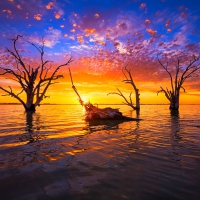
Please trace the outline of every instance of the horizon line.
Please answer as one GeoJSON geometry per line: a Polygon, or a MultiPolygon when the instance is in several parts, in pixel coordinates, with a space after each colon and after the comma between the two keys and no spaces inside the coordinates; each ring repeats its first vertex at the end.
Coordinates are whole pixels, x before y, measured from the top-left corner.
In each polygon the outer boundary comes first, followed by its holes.
{"type": "MultiPolygon", "coordinates": [[[[44,103],[39,105],[81,105],[77,103],[78,104],[72,103],[44,103]]],[[[123,105],[128,106],[128,105],[120,103],[93,103],[93,105],[123,105]]],[[[168,104],[164,103],[156,103],[158,104],[154,103],[156,104],[150,103],[144,103],[139,105],[169,105],[169,102],[168,104]]],[[[23,105],[20,103],[8,103],[2,102],[4,103],[0,103],[0,105],[23,105]]],[[[200,105],[200,104],[196,103],[191,103],[187,104],[179,104],[182,105],[200,105]]]]}

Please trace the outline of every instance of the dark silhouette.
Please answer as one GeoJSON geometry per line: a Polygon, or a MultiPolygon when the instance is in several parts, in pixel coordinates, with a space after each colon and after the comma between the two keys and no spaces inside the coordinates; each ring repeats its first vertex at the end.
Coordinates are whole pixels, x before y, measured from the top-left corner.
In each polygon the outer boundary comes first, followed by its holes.
{"type": "Polygon", "coordinates": [[[19,49],[17,47],[17,41],[23,36],[17,35],[17,38],[12,39],[13,43],[13,50],[6,48],[7,51],[16,62],[16,68],[0,67],[1,71],[4,71],[0,75],[8,75],[8,77],[12,77],[11,79],[17,82],[20,86],[22,90],[18,93],[13,92],[12,86],[8,86],[10,89],[6,89],[0,86],[0,89],[7,93],[3,96],[9,96],[13,97],[19,101],[24,107],[26,111],[35,111],[36,107],[40,105],[40,102],[48,96],[45,95],[50,85],[58,83],[54,81],[64,76],[57,73],[61,67],[66,66],[72,61],[71,56],[67,61],[67,62],[58,66],[54,69],[53,71],[50,64],[52,62],[44,59],[44,48],[45,42],[43,38],[42,43],[41,47],[36,46],[33,42],[27,42],[37,49],[40,55],[40,64],[37,68],[32,67],[28,64],[25,63],[25,60],[20,53],[19,49]],[[26,93],[26,102],[19,97],[19,95],[24,92],[26,93]],[[50,75],[50,69],[52,71],[50,75]]]}
{"type": "Polygon", "coordinates": [[[107,95],[112,94],[116,94],[122,97],[122,98],[126,101],[122,103],[129,106],[133,109],[136,110],[140,110],[140,100],[139,95],[140,97],[139,90],[136,86],[133,79],[131,74],[131,70],[127,69],[127,66],[125,66],[122,70],[123,73],[125,77],[125,80],[121,81],[127,83],[127,84],[131,84],[133,87],[135,91],[136,105],[134,106],[132,99],[132,91],[129,96],[129,100],[125,97],[121,91],[117,88],[118,92],[107,93],[109,94],[107,95]]]}
{"type": "Polygon", "coordinates": [[[170,78],[171,90],[167,89],[169,88],[164,89],[164,88],[160,86],[161,90],[156,94],[158,94],[163,91],[166,97],[169,101],[170,102],[170,106],[169,109],[172,110],[177,110],[179,109],[179,105],[180,89],[182,88],[185,93],[185,88],[183,88],[183,84],[186,80],[187,79],[195,76],[199,76],[195,73],[200,69],[200,63],[196,63],[199,59],[200,57],[193,56],[193,59],[189,61],[188,65],[185,68],[183,64],[183,67],[180,66],[180,61],[178,58],[177,65],[175,65],[175,72],[174,77],[171,71],[170,73],[167,62],[165,65],[161,62],[159,58],[158,57],[158,61],[163,68],[168,74],[170,78]]]}
{"type": "Polygon", "coordinates": [[[119,110],[120,109],[115,109],[110,107],[102,108],[98,108],[98,105],[96,106],[89,102],[88,103],[84,103],[84,102],[81,98],[81,97],[78,92],[73,82],[72,76],[70,68],[69,69],[69,73],[71,80],[73,90],[74,90],[78,97],[78,99],[80,103],[85,109],[86,113],[85,114],[85,120],[88,121],[92,121],[96,120],[100,122],[102,120],[120,120],[121,122],[124,121],[135,121],[140,120],[140,119],[128,117],[123,115],[119,110]]]}

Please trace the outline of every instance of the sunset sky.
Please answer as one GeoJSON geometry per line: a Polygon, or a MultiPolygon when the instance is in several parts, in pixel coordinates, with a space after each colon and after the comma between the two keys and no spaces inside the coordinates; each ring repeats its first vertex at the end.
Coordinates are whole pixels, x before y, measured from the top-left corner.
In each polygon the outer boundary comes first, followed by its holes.
{"type": "MultiPolygon", "coordinates": [[[[126,64],[131,71],[136,84],[140,91],[142,104],[148,104],[169,103],[162,92],[157,96],[160,86],[164,87],[169,86],[169,78],[157,61],[157,55],[164,63],[168,61],[173,70],[178,58],[184,67],[193,56],[200,54],[200,0],[140,0],[59,0],[55,1],[37,0],[0,0],[0,6],[1,10],[0,15],[0,52],[1,58],[5,53],[5,47],[12,48],[12,40],[17,34],[24,36],[19,42],[18,46],[25,58],[34,65],[38,62],[39,56],[38,52],[29,45],[23,42],[27,40],[33,42],[37,45],[41,45],[42,38],[45,38],[45,58],[54,62],[55,66],[65,62],[67,58],[71,55],[74,61],[69,65],[73,75],[74,83],[84,100],[89,100],[93,103],[121,103],[123,100],[117,95],[106,95],[110,92],[116,92],[116,86],[128,97],[133,88],[129,85],[122,82],[124,78],[121,70],[126,64]]],[[[60,79],[59,83],[51,86],[46,95],[50,95],[50,98],[44,100],[43,103],[78,103],[76,95],[72,89],[67,67],[63,67],[60,71],[60,74],[64,74],[64,78],[60,79]]],[[[186,93],[181,93],[180,103],[200,103],[200,77],[195,77],[187,80],[185,84],[186,93]]],[[[0,86],[4,87],[11,86],[16,91],[20,90],[13,80],[6,79],[7,77],[0,76],[0,86]]],[[[14,98],[2,96],[0,96],[0,102],[18,102],[14,98]]],[[[5,67],[5,63],[1,62],[0,64],[5,67]]],[[[0,90],[1,95],[5,93],[0,90]]]]}

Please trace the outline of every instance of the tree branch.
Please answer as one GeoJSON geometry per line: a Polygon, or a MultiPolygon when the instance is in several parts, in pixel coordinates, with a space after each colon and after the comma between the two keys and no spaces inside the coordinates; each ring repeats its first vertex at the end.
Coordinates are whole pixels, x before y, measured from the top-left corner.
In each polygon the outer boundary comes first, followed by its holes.
{"type": "Polygon", "coordinates": [[[170,81],[173,94],[174,92],[174,87],[172,75],[168,70],[168,62],[167,62],[165,67],[164,64],[159,60],[161,59],[157,58],[159,63],[168,74],[170,78],[170,81]]]}
{"type": "Polygon", "coordinates": [[[0,86],[0,89],[7,93],[9,97],[10,96],[16,98],[24,107],[25,109],[26,107],[26,106],[23,100],[18,96],[21,92],[17,94],[17,95],[12,92],[12,88],[9,86],[8,86],[10,89],[10,91],[9,91],[4,88],[0,86]]]}
{"type": "MultiPolygon", "coordinates": [[[[129,102],[123,94],[118,88],[115,88],[119,91],[117,92],[112,92],[107,94],[107,95],[114,94],[121,96],[125,101],[127,103],[122,102],[125,104],[131,106],[134,110],[135,108],[136,107],[132,104],[132,100],[129,102]]],[[[130,99],[131,97],[131,92],[129,97],[130,99]]]]}
{"type": "Polygon", "coordinates": [[[47,83],[42,93],[37,100],[35,104],[38,105],[42,100],[48,88],[51,84],[51,81],[54,80],[58,79],[64,76],[62,75],[57,75],[56,77],[56,74],[61,67],[66,66],[72,62],[73,61],[71,56],[68,61],[65,63],[60,65],[55,69],[50,78],[45,79],[40,81],[39,84],[39,85],[44,82],[47,81],[47,83]]]}
{"type": "Polygon", "coordinates": [[[160,92],[164,92],[165,95],[168,100],[170,101],[171,98],[170,93],[169,93],[164,89],[160,86],[161,90],[157,92],[157,96],[160,92]]]}

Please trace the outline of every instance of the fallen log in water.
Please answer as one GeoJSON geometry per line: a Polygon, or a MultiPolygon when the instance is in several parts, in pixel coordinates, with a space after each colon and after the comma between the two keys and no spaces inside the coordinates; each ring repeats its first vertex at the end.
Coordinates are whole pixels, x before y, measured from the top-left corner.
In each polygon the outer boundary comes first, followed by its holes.
{"type": "Polygon", "coordinates": [[[111,107],[103,108],[99,108],[90,103],[85,103],[84,106],[86,111],[85,118],[86,121],[101,120],[113,120],[130,121],[136,121],[140,120],[140,119],[128,117],[123,115],[119,110],[120,109],[109,108],[111,107]]]}
{"type": "Polygon", "coordinates": [[[73,90],[74,90],[78,97],[78,99],[81,105],[84,106],[86,112],[85,116],[85,120],[87,121],[100,120],[113,120],[130,121],[136,121],[140,120],[140,119],[128,117],[123,115],[119,110],[120,109],[109,108],[111,107],[103,108],[98,108],[98,106],[95,106],[89,102],[90,103],[84,103],[84,101],[82,99],[73,83],[73,81],[70,69],[69,67],[69,72],[71,80],[73,90]]]}

